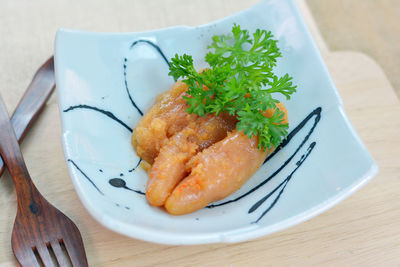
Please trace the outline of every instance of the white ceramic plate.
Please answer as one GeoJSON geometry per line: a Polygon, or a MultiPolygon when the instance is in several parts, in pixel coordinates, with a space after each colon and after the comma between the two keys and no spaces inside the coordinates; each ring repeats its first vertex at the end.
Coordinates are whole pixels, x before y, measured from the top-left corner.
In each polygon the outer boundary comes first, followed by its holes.
{"type": "Polygon", "coordinates": [[[80,198],[87,210],[103,225],[112,230],[131,237],[148,241],[167,244],[195,244],[219,242],[239,242],[278,231],[306,220],[331,207],[358,189],[377,173],[377,166],[354,130],[344,112],[342,102],[317,49],[301,17],[294,1],[280,1],[264,1],[253,7],[240,13],[213,23],[197,27],[177,27],[137,33],[94,33],[63,29],[57,32],[55,55],[56,78],[62,122],[64,151],[71,177],[80,198]],[[205,67],[204,56],[212,35],[229,33],[234,22],[251,31],[260,28],[270,30],[278,40],[283,56],[278,62],[278,72],[292,75],[299,90],[288,103],[282,99],[289,111],[290,130],[289,141],[263,165],[255,175],[238,191],[224,200],[197,212],[182,216],[171,216],[161,209],[149,206],[143,194],[147,178],[145,171],[137,167],[140,160],[131,147],[130,138],[132,129],[141,118],[141,114],[150,108],[156,96],[175,82],[168,75],[168,61],[175,54],[192,54],[198,68],[205,67]]]}

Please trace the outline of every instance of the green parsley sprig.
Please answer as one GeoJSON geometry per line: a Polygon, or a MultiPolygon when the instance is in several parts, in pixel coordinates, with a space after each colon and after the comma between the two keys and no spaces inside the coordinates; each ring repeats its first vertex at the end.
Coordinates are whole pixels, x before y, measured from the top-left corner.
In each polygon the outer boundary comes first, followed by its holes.
{"type": "Polygon", "coordinates": [[[188,96],[183,96],[189,107],[186,112],[201,115],[226,112],[238,117],[237,129],[244,132],[248,137],[259,136],[259,149],[276,147],[287,134],[288,124],[282,124],[284,113],[275,107],[279,101],[272,97],[272,93],[279,93],[290,99],[291,94],[296,91],[296,86],[292,84],[292,78],[287,74],[279,78],[272,70],[276,65],[277,59],[281,54],[277,45],[277,41],[269,31],[257,29],[251,36],[249,32],[234,23],[231,35],[216,35],[212,37],[212,43],[208,47],[211,51],[206,54],[205,60],[211,67],[200,72],[194,68],[192,56],[185,54],[181,56],[176,54],[172,59],[169,75],[177,79],[182,78],[184,83],[188,85],[188,96]],[[275,109],[274,115],[270,119],[262,115],[268,109],[275,109]]]}

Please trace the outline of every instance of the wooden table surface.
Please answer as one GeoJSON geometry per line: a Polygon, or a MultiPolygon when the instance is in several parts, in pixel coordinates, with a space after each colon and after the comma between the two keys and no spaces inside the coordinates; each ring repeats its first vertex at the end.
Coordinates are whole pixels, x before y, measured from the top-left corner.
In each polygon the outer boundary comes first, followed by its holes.
{"type": "MultiPolygon", "coordinates": [[[[37,186],[46,198],[75,221],[82,233],[90,266],[288,266],[298,265],[351,266],[400,266],[400,104],[390,84],[382,70],[373,60],[363,54],[352,52],[332,52],[328,50],[304,2],[299,2],[303,14],[307,21],[343,99],[346,111],[359,134],[376,160],[380,168],[379,174],[367,185],[350,197],[328,211],[304,223],[280,232],[255,240],[238,244],[218,244],[195,246],[163,246],[132,239],[114,233],[102,227],[90,216],[80,202],[69,179],[61,144],[61,130],[56,97],[52,97],[40,118],[23,143],[22,148],[28,167],[37,186]]],[[[43,0],[34,2],[27,1],[0,2],[0,20],[7,21],[6,27],[0,29],[2,40],[0,44],[0,92],[10,112],[14,108],[36,69],[51,53],[55,30],[60,26],[102,31],[128,31],[145,30],[178,24],[196,25],[220,18],[250,6],[258,1],[217,1],[205,0],[187,1],[181,0],[161,1],[96,1],[74,2],[66,1],[50,2],[43,0]],[[31,23],[16,23],[23,19],[31,23]]],[[[10,245],[11,230],[16,210],[16,198],[11,178],[6,173],[0,180],[0,266],[16,266],[10,245]]]]}
{"type": "Polygon", "coordinates": [[[331,50],[335,51],[340,50],[353,50],[365,53],[373,58],[382,67],[398,96],[400,99],[400,0],[394,0],[307,0],[308,4],[322,35],[331,50]]]}

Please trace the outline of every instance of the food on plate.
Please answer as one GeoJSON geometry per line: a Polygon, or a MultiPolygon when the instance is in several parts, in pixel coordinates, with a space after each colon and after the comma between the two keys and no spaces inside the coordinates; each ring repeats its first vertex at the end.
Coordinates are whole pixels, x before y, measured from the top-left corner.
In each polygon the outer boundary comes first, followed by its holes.
{"type": "MultiPolygon", "coordinates": [[[[168,212],[175,215],[190,213],[206,206],[210,203],[224,198],[237,190],[257,171],[268,155],[273,149],[260,150],[258,147],[258,138],[254,137],[250,138],[243,133],[235,130],[227,134],[226,138],[192,157],[186,167],[190,170],[190,174],[177,185],[165,203],[165,207],[168,212]]],[[[277,105],[281,110],[285,111],[284,105],[277,105]]],[[[286,114],[283,122],[287,122],[286,114]]]]}
{"type": "Polygon", "coordinates": [[[234,118],[230,121],[226,120],[219,116],[208,115],[204,117],[195,117],[185,128],[168,139],[160,150],[149,173],[149,178],[146,191],[147,198],[150,204],[156,206],[162,206],[174,188],[189,172],[186,167],[187,162],[200,151],[223,139],[227,136],[228,131],[232,131],[235,127],[234,118]]]}
{"type": "Polygon", "coordinates": [[[181,82],[177,82],[167,91],[156,98],[155,103],[148,113],[145,114],[136,127],[132,135],[132,143],[138,155],[145,161],[153,165],[154,160],[163,144],[167,141],[167,139],[184,128],[188,123],[191,117],[196,116],[186,112],[187,106],[184,99],[182,97],[185,93],[187,89],[187,85],[181,82]]]}
{"type": "Polygon", "coordinates": [[[177,79],[182,78],[168,90],[157,98],[154,105],[143,117],[134,130],[132,137],[132,143],[138,155],[151,166],[146,191],[146,198],[152,206],[163,206],[170,214],[177,215],[189,213],[202,208],[215,201],[221,200],[237,190],[255,173],[267,156],[287,136],[288,122],[287,111],[284,104],[272,97],[279,92],[288,100],[297,87],[292,84],[292,78],[287,74],[280,77],[273,73],[277,58],[281,56],[277,44],[271,33],[264,30],[256,30],[251,37],[248,31],[234,24],[231,35],[219,35],[212,37],[212,43],[209,47],[213,52],[208,52],[205,58],[210,67],[199,71],[194,68],[192,57],[185,54],[181,56],[175,55],[170,65],[170,75],[177,79]]]}

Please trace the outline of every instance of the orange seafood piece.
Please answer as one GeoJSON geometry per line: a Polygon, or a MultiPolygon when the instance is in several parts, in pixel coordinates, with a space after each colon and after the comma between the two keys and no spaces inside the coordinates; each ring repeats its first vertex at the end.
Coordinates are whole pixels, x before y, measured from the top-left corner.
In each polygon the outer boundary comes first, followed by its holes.
{"type": "MultiPolygon", "coordinates": [[[[256,171],[261,165],[270,151],[262,151],[258,149],[258,137],[249,138],[241,132],[234,131],[229,133],[227,137],[199,153],[188,162],[187,167],[192,172],[176,186],[171,195],[167,200],[165,204],[165,208],[170,214],[179,215],[190,213],[206,206],[210,203],[224,198],[239,189],[256,171]]],[[[279,103],[277,106],[280,110],[285,111],[285,115],[282,123],[287,123],[287,111],[283,104],[279,103]]],[[[265,116],[272,117],[273,111],[266,112],[265,116]]]]}
{"type": "Polygon", "coordinates": [[[178,81],[170,89],[159,96],[150,110],[145,114],[136,127],[132,135],[131,142],[139,157],[151,164],[153,163],[155,158],[158,154],[160,149],[170,136],[180,131],[187,126],[190,120],[197,116],[193,114],[191,115],[186,112],[187,106],[182,97],[185,93],[187,89],[187,85],[178,81]]]}
{"type": "Polygon", "coordinates": [[[210,115],[203,117],[198,117],[192,121],[187,127],[173,136],[162,146],[158,155],[156,158],[149,174],[149,178],[146,190],[146,196],[150,204],[154,206],[162,206],[171,193],[174,188],[187,174],[185,166],[188,160],[193,157],[196,153],[225,138],[228,132],[234,129],[236,122],[236,118],[228,116],[224,119],[219,116],[210,115]]]}
{"type": "MultiPolygon", "coordinates": [[[[182,96],[186,94],[187,85],[181,82],[177,82],[167,91],[158,97],[150,111],[145,114],[133,132],[131,141],[138,155],[152,166],[149,172],[149,178],[146,190],[146,196],[150,204],[154,206],[164,206],[169,213],[176,215],[189,213],[205,207],[210,203],[224,198],[240,188],[256,171],[271,151],[262,151],[258,149],[258,137],[249,138],[241,132],[235,130],[237,119],[226,114],[214,115],[209,115],[201,117],[186,112],[187,106],[182,96]]],[[[282,123],[287,123],[287,111],[282,103],[278,103],[276,107],[285,113],[282,123]]],[[[271,109],[264,112],[264,116],[271,117],[275,111],[271,109]]]]}
{"type": "Polygon", "coordinates": [[[188,140],[189,136],[194,133],[193,129],[187,128],[171,137],[165,145],[161,149],[159,154],[156,158],[154,163],[149,173],[149,177],[146,190],[146,197],[149,203],[154,206],[162,206],[172,190],[176,185],[185,175],[185,164],[196,152],[198,145],[188,140]]]}

